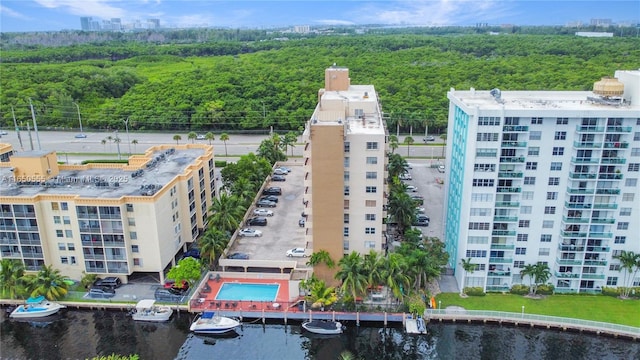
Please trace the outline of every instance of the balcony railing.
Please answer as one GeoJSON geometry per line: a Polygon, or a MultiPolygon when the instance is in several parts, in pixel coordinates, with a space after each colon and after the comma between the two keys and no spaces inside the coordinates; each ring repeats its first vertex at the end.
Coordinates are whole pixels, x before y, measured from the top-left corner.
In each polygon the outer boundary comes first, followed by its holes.
{"type": "Polygon", "coordinates": [[[499,172],[498,173],[498,177],[501,178],[521,178],[523,177],[523,173],[522,172],[506,171],[501,171],[499,172]]]}
{"type": "Polygon", "coordinates": [[[604,145],[605,148],[628,148],[629,145],[628,142],[605,142],[604,145]]]}
{"type": "Polygon", "coordinates": [[[587,233],[585,232],[579,232],[565,231],[561,231],[561,236],[565,237],[578,238],[582,238],[587,237],[587,233]]]}
{"type": "Polygon", "coordinates": [[[618,205],[616,204],[609,204],[599,203],[595,203],[593,206],[594,209],[617,209],[618,205]]]}
{"type": "Polygon", "coordinates": [[[584,265],[604,266],[608,265],[606,260],[585,260],[584,263],[584,265]]]}
{"type": "Polygon", "coordinates": [[[494,216],[494,222],[516,222],[518,221],[518,217],[499,216],[494,216]]]}
{"type": "Polygon", "coordinates": [[[555,272],[555,276],[558,278],[579,278],[580,275],[579,274],[575,274],[568,272],[555,272]]]}
{"type": "Polygon", "coordinates": [[[596,189],[596,193],[599,194],[612,195],[616,195],[620,194],[621,190],[619,189],[596,189]]]}
{"type": "Polygon", "coordinates": [[[529,131],[529,127],[528,126],[512,125],[507,125],[503,126],[503,132],[527,132],[529,131]]]}
{"type": "Polygon", "coordinates": [[[574,141],[574,147],[577,148],[582,148],[591,149],[600,148],[602,147],[602,143],[598,142],[588,142],[574,141]]]}
{"type": "Polygon", "coordinates": [[[585,246],[583,245],[575,245],[559,244],[558,247],[559,250],[564,251],[569,251],[582,252],[585,250],[585,246]]]}
{"type": "Polygon", "coordinates": [[[608,252],[610,251],[610,247],[602,246],[587,246],[586,249],[587,251],[594,252],[608,252]]]}
{"type": "Polygon", "coordinates": [[[517,187],[498,187],[497,190],[498,193],[519,193],[521,192],[521,188],[517,187]]]}
{"type": "Polygon", "coordinates": [[[496,257],[492,257],[489,259],[489,263],[512,263],[513,261],[513,259],[512,258],[496,257]]]}
{"type": "Polygon", "coordinates": [[[590,219],[589,218],[573,217],[563,217],[563,222],[568,223],[589,223],[590,219]]]}
{"type": "Polygon", "coordinates": [[[525,161],[525,157],[520,156],[520,157],[515,156],[513,157],[500,157],[500,162],[505,163],[524,163],[525,161]]]}
{"type": "Polygon", "coordinates": [[[570,194],[594,194],[595,190],[596,189],[590,188],[592,189],[582,188],[575,188],[567,187],[567,192],[570,194]]]}
{"type": "Polygon", "coordinates": [[[527,142],[509,141],[503,141],[502,143],[502,147],[511,148],[522,148],[527,147],[527,142]]]}
{"type": "Polygon", "coordinates": [[[490,248],[493,250],[513,250],[515,247],[515,245],[511,244],[491,244],[490,248]]]}
{"type": "Polygon", "coordinates": [[[582,263],[582,261],[581,260],[571,259],[556,259],[556,262],[560,265],[581,265],[582,263]]]}
{"type": "Polygon", "coordinates": [[[599,159],[597,158],[575,157],[572,157],[571,160],[572,163],[589,164],[597,164],[599,161],[599,159]]]}
{"type": "Polygon", "coordinates": [[[35,218],[36,216],[35,212],[14,212],[14,216],[17,218],[35,218]]]}
{"type": "Polygon", "coordinates": [[[491,269],[488,273],[488,276],[499,276],[497,277],[510,276],[511,274],[511,272],[509,271],[491,271],[491,269]]]}
{"type": "Polygon", "coordinates": [[[611,238],[613,237],[613,233],[609,232],[590,232],[589,235],[590,238],[611,238]]]}
{"type": "Polygon", "coordinates": [[[611,157],[609,158],[602,158],[601,161],[602,164],[624,164],[626,163],[626,159],[625,158],[611,157]]]}
{"type": "Polygon", "coordinates": [[[610,132],[617,133],[631,133],[633,128],[630,126],[607,126],[606,128],[607,132],[612,133],[610,132]]]}
{"type": "Polygon", "coordinates": [[[598,174],[592,173],[582,173],[570,172],[569,175],[570,178],[575,179],[596,179],[597,175],[598,174]]]}
{"type": "Polygon", "coordinates": [[[566,208],[575,209],[589,209],[593,206],[591,204],[579,203],[575,203],[565,202],[565,206],[566,208]]]}
{"type": "Polygon", "coordinates": [[[492,233],[493,236],[516,236],[516,231],[504,230],[493,230],[492,233]]]}
{"type": "Polygon", "coordinates": [[[623,178],[623,175],[620,173],[601,173],[597,175],[599,179],[614,180],[619,180],[623,178]]]}
{"type": "Polygon", "coordinates": [[[585,279],[604,279],[605,277],[605,275],[603,274],[582,274],[582,278],[585,279]]]}
{"type": "Polygon", "coordinates": [[[497,207],[506,207],[511,208],[520,207],[520,203],[518,202],[496,202],[495,205],[497,207]]]}
{"type": "Polygon", "coordinates": [[[577,125],[576,127],[576,131],[579,132],[593,133],[594,132],[604,132],[604,127],[600,126],[589,126],[577,125]]]}
{"type": "Polygon", "coordinates": [[[615,219],[599,218],[592,218],[591,221],[592,223],[605,224],[611,224],[615,223],[615,219]]]}

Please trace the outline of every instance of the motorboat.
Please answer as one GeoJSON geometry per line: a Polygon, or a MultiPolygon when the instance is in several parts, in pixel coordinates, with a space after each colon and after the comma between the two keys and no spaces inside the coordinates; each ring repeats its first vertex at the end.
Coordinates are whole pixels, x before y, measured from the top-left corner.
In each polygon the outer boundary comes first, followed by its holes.
{"type": "Polygon", "coordinates": [[[223,334],[231,331],[240,326],[240,322],[235,319],[221,316],[218,312],[208,311],[204,311],[201,315],[194,320],[190,327],[190,330],[198,334],[223,334]]]}
{"type": "Polygon", "coordinates": [[[136,308],[132,312],[132,316],[133,320],[144,321],[149,321],[160,322],[169,320],[173,312],[173,310],[168,306],[159,305],[155,305],[155,300],[151,299],[145,299],[140,301],[136,304],[136,308]]]}
{"type": "Polygon", "coordinates": [[[61,309],[65,308],[66,306],[48,300],[43,296],[36,297],[31,297],[26,300],[25,304],[19,306],[11,312],[10,317],[13,318],[37,318],[44,317],[55,314],[61,309]]]}
{"type": "Polygon", "coordinates": [[[345,330],[341,323],[336,321],[322,320],[313,320],[306,322],[302,323],[302,327],[306,330],[312,333],[324,335],[329,335],[340,334],[345,330]]]}
{"type": "Polygon", "coordinates": [[[418,316],[416,320],[416,324],[418,332],[422,334],[426,333],[426,324],[424,319],[420,316],[418,316]]]}

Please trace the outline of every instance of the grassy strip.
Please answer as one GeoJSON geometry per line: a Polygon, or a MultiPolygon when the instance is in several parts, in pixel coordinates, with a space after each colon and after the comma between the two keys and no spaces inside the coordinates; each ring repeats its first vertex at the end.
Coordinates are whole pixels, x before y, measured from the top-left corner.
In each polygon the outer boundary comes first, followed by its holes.
{"type": "Polygon", "coordinates": [[[519,295],[507,294],[496,294],[492,293],[481,297],[470,296],[462,299],[457,293],[442,293],[436,296],[436,300],[444,309],[448,306],[459,306],[469,310],[488,310],[521,313],[524,305],[526,314],[532,314],[564,317],[611,323],[636,327],[640,327],[640,302],[636,300],[623,300],[613,297],[598,295],[558,295],[548,296],[541,299],[530,299],[519,295]]]}

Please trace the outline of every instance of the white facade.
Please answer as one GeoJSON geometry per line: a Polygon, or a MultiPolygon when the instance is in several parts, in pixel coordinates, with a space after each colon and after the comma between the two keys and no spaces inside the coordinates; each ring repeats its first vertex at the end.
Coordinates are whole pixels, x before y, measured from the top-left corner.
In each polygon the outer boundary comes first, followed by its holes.
{"type": "MultiPolygon", "coordinates": [[[[447,155],[448,164],[445,221],[445,243],[459,284],[465,279],[463,287],[473,286],[482,287],[489,291],[505,291],[515,284],[529,284],[528,278],[523,282],[519,273],[523,265],[546,262],[551,270],[550,283],[556,287],[556,292],[595,292],[606,286],[625,286],[616,256],[623,250],[640,253],[640,196],[638,184],[640,176],[640,70],[634,71],[617,71],[615,75],[624,86],[624,94],[606,98],[587,91],[475,91],[449,91],[450,104],[447,155]],[[470,258],[478,266],[474,272],[465,276],[459,261],[470,258]]],[[[633,280],[638,287],[639,277],[633,280]]]]}

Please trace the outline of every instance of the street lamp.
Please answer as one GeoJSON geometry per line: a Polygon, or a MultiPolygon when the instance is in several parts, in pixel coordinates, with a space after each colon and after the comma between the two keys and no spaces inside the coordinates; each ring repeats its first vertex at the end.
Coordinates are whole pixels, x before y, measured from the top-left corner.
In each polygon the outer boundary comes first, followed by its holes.
{"type": "Polygon", "coordinates": [[[525,306],[523,304],[522,309],[522,319],[524,316],[525,306]]]}
{"type": "Polygon", "coordinates": [[[75,102],[73,102],[77,109],[78,117],[80,130],[80,134],[84,133],[83,132],[83,129],[82,125],[81,116],[79,108],[79,105],[75,102]]]}
{"type": "Polygon", "coordinates": [[[438,309],[441,309],[441,300],[439,300],[438,303],[438,309]]]}
{"type": "Polygon", "coordinates": [[[115,137],[114,142],[116,142],[117,146],[118,156],[118,160],[121,160],[120,142],[121,141],[118,135],[118,131],[116,128],[115,133],[115,137]]]}
{"type": "Polygon", "coordinates": [[[123,121],[125,125],[127,137],[128,146],[129,150],[129,155],[130,157],[132,153],[131,150],[131,142],[129,136],[129,132],[128,127],[129,117],[127,117],[125,121],[124,119],[123,121]]]}

